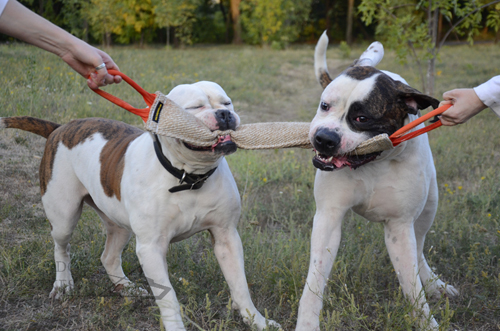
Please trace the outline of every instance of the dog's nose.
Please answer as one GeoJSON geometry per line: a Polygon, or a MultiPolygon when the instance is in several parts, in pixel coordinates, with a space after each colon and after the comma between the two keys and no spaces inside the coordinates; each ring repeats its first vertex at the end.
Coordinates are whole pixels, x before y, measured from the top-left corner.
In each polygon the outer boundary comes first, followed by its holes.
{"type": "Polygon", "coordinates": [[[229,110],[225,109],[220,109],[215,112],[215,116],[218,123],[219,129],[220,130],[224,131],[225,130],[235,130],[236,128],[236,119],[229,110]]]}
{"type": "Polygon", "coordinates": [[[341,142],[341,138],[339,134],[335,131],[330,129],[325,128],[321,128],[315,133],[313,142],[315,148],[319,153],[328,155],[333,156],[337,151],[339,147],[341,142]]]}

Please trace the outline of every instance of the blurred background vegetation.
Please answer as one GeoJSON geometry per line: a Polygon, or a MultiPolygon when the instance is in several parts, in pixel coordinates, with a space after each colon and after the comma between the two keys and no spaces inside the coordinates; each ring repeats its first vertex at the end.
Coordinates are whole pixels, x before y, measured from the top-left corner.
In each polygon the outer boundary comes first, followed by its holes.
{"type": "MultiPolygon", "coordinates": [[[[151,43],[180,47],[191,44],[254,44],[282,49],[293,43],[314,43],[323,31],[327,30],[332,41],[336,43],[343,41],[350,45],[354,42],[374,39],[376,34],[387,30],[388,22],[366,19],[367,10],[377,11],[395,14],[399,17],[409,15],[413,18],[417,17],[419,12],[425,12],[428,8],[433,11],[439,23],[439,33],[443,35],[466,14],[476,9],[482,8],[473,15],[475,24],[473,34],[481,38],[498,40],[498,29],[494,26],[492,18],[498,20],[499,7],[490,5],[498,2],[468,1],[444,1],[438,2],[409,0],[401,1],[356,0],[339,1],[335,0],[124,0],[20,0],[25,6],[82,39],[91,43],[107,45],[116,44],[135,44],[140,46],[151,43]],[[379,29],[382,23],[386,29],[379,29]]],[[[459,41],[464,35],[455,32],[449,37],[459,41]]],[[[7,36],[1,35],[0,41],[8,40],[7,36]]],[[[417,20],[411,19],[407,24],[414,24],[417,20]]]]}

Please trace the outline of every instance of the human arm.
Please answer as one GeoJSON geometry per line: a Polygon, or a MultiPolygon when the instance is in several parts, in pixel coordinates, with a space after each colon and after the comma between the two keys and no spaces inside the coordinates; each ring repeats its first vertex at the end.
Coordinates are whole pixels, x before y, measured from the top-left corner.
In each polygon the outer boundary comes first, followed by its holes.
{"type": "Polygon", "coordinates": [[[29,10],[15,0],[9,0],[6,5],[3,12],[0,17],[0,32],[27,42],[57,55],[79,74],[86,78],[89,87],[94,89],[98,87],[113,83],[119,83],[122,77],[109,75],[106,69],[111,69],[120,70],[109,55],[102,51],[91,46],[29,10]],[[107,66],[96,72],[95,68],[103,63],[107,66]]]}

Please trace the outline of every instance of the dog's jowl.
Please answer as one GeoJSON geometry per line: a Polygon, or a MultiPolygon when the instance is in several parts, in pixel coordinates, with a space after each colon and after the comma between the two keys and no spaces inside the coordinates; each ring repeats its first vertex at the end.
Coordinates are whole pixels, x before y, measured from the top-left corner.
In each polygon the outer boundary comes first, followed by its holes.
{"type": "MultiPolygon", "coordinates": [[[[257,310],[251,300],[245,275],[242,244],[236,228],[241,210],[239,193],[224,156],[237,151],[234,142],[224,139],[209,148],[188,145],[177,139],[154,135],[118,121],[95,118],[75,120],[63,125],[29,117],[0,118],[0,127],[22,129],[48,138],[40,168],[40,180],[42,199],[46,215],[50,222],[55,246],[56,278],[50,296],[56,299],[74,287],[70,266],[70,239],[82,212],[82,205],[87,202],[98,214],[106,227],[107,239],[101,260],[116,290],[124,295],[147,294],[145,290],[134,286],[124,273],[121,264],[121,253],[133,233],[136,237],[136,253],[160,310],[163,322],[167,330],[184,330],[179,304],[169,279],[166,255],[169,244],[187,238],[200,231],[208,230],[213,237],[214,251],[231,292],[234,308],[238,309],[246,322],[252,322],[260,331],[266,327],[266,323],[278,326],[275,322],[266,320],[257,310]]],[[[166,96],[200,119],[211,131],[237,128],[240,122],[230,99],[219,85],[211,82],[200,82],[190,85],[179,85],[166,96]]],[[[157,116],[161,116],[161,109],[157,109],[157,116]]]]}
{"type": "Polygon", "coordinates": [[[377,42],[373,43],[356,62],[333,80],[329,76],[326,64],[326,49],[328,41],[325,33],[316,46],[315,61],[316,76],[324,89],[317,112],[310,126],[310,139],[316,152],[313,162],[317,170],[314,191],[317,209],[314,219],[311,243],[311,253],[308,275],[300,303],[296,330],[319,330],[319,316],[322,306],[324,289],[340,244],[342,221],[346,212],[351,209],[368,220],[384,224],[386,246],[404,294],[411,300],[415,307],[414,312],[422,329],[438,330],[438,324],[430,313],[423,289],[430,295],[446,294],[452,296],[458,293],[454,287],[447,285],[436,276],[427,263],[423,253],[425,236],[433,222],[438,202],[436,175],[427,135],[423,135],[399,145],[392,150],[364,155],[354,155],[348,154],[364,141],[381,133],[392,134],[406,123],[417,118],[420,109],[439,106],[438,100],[425,95],[407,85],[406,81],[396,74],[374,68],[383,57],[383,46],[377,42]]]}

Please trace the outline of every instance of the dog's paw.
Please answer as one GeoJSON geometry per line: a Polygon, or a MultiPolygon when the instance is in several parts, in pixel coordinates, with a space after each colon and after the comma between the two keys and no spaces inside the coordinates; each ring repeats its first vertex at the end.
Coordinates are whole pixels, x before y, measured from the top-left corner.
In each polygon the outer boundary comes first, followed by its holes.
{"type": "Polygon", "coordinates": [[[148,291],[145,289],[134,284],[134,283],[131,282],[127,284],[120,284],[116,285],[113,291],[116,293],[118,293],[123,297],[144,297],[149,295],[148,291]]]}
{"type": "Polygon", "coordinates": [[[459,295],[459,291],[453,286],[445,283],[439,279],[436,280],[431,282],[427,284],[426,283],[425,289],[428,294],[434,297],[439,298],[442,296],[449,297],[454,297],[459,295]]]}
{"type": "Polygon", "coordinates": [[[49,299],[59,300],[65,295],[70,293],[74,288],[74,283],[72,279],[68,280],[56,280],[54,283],[53,288],[49,295],[49,299]]]}
{"type": "Polygon", "coordinates": [[[270,319],[266,320],[266,328],[265,330],[279,331],[283,331],[283,329],[280,324],[274,321],[275,320],[268,320],[270,319]]]}

